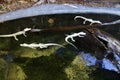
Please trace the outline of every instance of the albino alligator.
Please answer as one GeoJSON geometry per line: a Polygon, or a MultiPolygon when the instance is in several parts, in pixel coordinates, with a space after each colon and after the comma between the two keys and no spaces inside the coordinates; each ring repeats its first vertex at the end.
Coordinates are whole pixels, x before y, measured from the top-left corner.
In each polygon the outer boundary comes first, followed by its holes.
{"type": "Polygon", "coordinates": [[[26,34],[26,32],[31,30],[31,28],[26,28],[22,31],[20,31],[15,33],[4,35],[0,35],[0,37],[14,37],[16,41],[17,40],[18,41],[17,37],[15,36],[22,35],[23,34],[26,38],[25,32],[26,34]]]}
{"type": "Polygon", "coordinates": [[[28,44],[24,43],[19,45],[23,47],[28,47],[33,49],[42,48],[40,49],[46,48],[50,46],[57,46],[64,47],[64,46],[54,43],[46,43],[48,44],[40,43],[38,44],[34,43],[28,44]]]}
{"type": "Polygon", "coordinates": [[[77,16],[74,18],[75,22],[77,18],[79,18],[84,19],[83,24],[86,24],[86,21],[89,21],[90,23],[90,25],[95,24],[101,24],[103,23],[97,20],[90,19],[82,16],[77,16]]]}
{"type": "Polygon", "coordinates": [[[77,49],[77,47],[75,45],[68,41],[68,39],[70,39],[74,42],[76,41],[72,38],[77,37],[83,37],[87,34],[83,32],[78,32],[80,33],[74,33],[70,35],[65,34],[67,35],[66,36],[65,41],[77,49]]]}

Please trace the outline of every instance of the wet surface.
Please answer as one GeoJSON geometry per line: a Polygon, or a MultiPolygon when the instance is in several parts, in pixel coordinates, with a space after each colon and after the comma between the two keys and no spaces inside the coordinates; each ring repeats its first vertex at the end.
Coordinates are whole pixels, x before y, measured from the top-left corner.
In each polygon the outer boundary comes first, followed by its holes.
{"type": "MultiPolygon", "coordinates": [[[[104,69],[112,70],[111,72],[106,73],[107,75],[111,73],[117,75],[118,76],[113,79],[118,80],[120,79],[116,78],[120,75],[114,72],[112,73],[112,71],[115,71],[119,73],[119,68],[120,66],[116,66],[116,64],[114,60],[116,61],[120,59],[119,58],[115,59],[115,54],[111,56],[113,57],[107,56],[106,58],[107,52],[105,54],[106,48],[105,49],[103,45],[101,45],[100,41],[103,42],[103,41],[98,39],[95,34],[91,32],[94,31],[94,26],[89,28],[85,26],[90,24],[89,20],[85,23],[87,24],[83,24],[84,20],[82,19],[77,19],[77,21],[73,20],[75,16],[83,16],[89,19],[98,20],[102,22],[102,23],[106,23],[114,21],[120,19],[120,16],[107,14],[95,14],[89,13],[91,14],[58,14],[52,15],[36,16],[27,18],[23,18],[0,23],[0,35],[7,34],[9,34],[21,31],[26,28],[31,28],[36,30],[41,29],[46,31],[39,31],[41,32],[35,31],[29,31],[26,33],[27,37],[25,37],[22,35],[16,37],[20,40],[18,41],[15,40],[14,37],[6,38],[0,38],[0,57],[4,60],[1,62],[3,62],[10,67],[8,71],[9,74],[9,70],[15,72],[16,72],[16,69],[14,70],[15,66],[19,68],[17,71],[21,71],[21,74],[22,72],[25,79],[25,73],[21,70],[20,65],[24,70],[27,75],[28,75],[28,79],[37,79],[33,77],[33,74],[30,73],[34,73],[34,76],[38,75],[38,73],[41,74],[46,75],[52,74],[49,77],[49,80],[52,79],[53,74],[50,73],[55,73],[57,77],[61,78],[60,74],[62,74],[63,78],[66,80],[68,80],[66,75],[69,73],[65,73],[64,69],[68,68],[69,65],[70,67],[73,60],[74,62],[75,57],[78,56],[78,52],[84,51],[84,52],[88,52],[88,54],[93,56],[87,56],[87,59],[90,59],[91,64],[89,63],[87,64],[96,66],[97,62],[98,63],[102,63],[102,59],[104,64],[102,64],[104,69]],[[46,49],[39,49],[33,50],[35,49],[25,48],[20,46],[21,43],[57,43],[62,45],[66,47],[65,48],[57,47],[53,47],[53,46],[46,49]],[[71,42],[80,49],[78,50],[77,50],[72,46],[65,41],[66,34],[71,35],[74,33],[82,32],[80,31],[87,33],[87,36],[82,39],[78,36],[73,38],[76,42],[72,42],[72,40],[68,40],[71,42]],[[114,66],[108,68],[108,64],[109,65],[114,66]],[[80,28],[81,26],[80,25],[85,28],[80,28]],[[19,66],[17,66],[16,64],[18,64],[19,66]],[[16,63],[15,64],[11,64],[14,63],[16,63]],[[50,66],[45,66],[48,65],[50,66]]],[[[113,36],[113,43],[116,39],[120,40],[120,35],[119,37],[120,29],[120,24],[113,24],[115,25],[103,26],[95,26],[95,30],[97,27],[98,31],[99,29],[104,31],[110,34],[110,37],[113,36]]],[[[97,69],[98,67],[98,72],[102,70],[107,72],[107,70],[100,69],[99,64],[98,64],[97,69]]],[[[40,77],[36,77],[39,79],[45,80],[47,78],[43,76],[40,77]]],[[[108,48],[107,41],[102,44],[105,44],[108,48]]],[[[111,4],[105,3],[109,5],[110,8],[111,4]]],[[[97,72],[92,72],[96,75],[97,72]]],[[[88,0],[88,4],[90,4],[89,2],[88,0]]],[[[102,34],[106,35],[106,33],[102,34]]],[[[76,65],[80,65],[82,64],[78,64],[76,65]]],[[[3,65],[3,63],[0,64],[3,65]]],[[[56,76],[55,79],[57,79],[56,76]]],[[[84,54],[87,55],[86,53],[84,54]]],[[[80,59],[78,62],[79,63],[80,59]]]]}

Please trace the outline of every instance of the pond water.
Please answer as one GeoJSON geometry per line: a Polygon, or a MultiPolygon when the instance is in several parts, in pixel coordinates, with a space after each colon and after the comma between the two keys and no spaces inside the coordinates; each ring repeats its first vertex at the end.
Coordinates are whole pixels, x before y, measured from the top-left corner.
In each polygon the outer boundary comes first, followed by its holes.
{"type": "MultiPolygon", "coordinates": [[[[95,14],[89,13],[91,14],[86,13],[88,14],[61,14],[51,15],[37,16],[19,19],[6,22],[0,24],[0,35],[12,34],[23,30],[26,28],[32,28],[33,30],[26,32],[26,36],[22,35],[17,36],[18,40],[17,42],[14,37],[0,37],[0,54],[1,58],[2,58],[8,62],[16,63],[23,67],[27,62],[28,60],[29,64],[27,65],[29,65],[31,60],[29,59],[41,58],[43,59],[38,59],[39,61],[44,60],[43,58],[46,58],[52,55],[56,55],[63,58],[64,57],[66,58],[65,60],[67,61],[67,57],[65,56],[72,56],[72,58],[70,57],[72,59],[69,59],[68,63],[72,62],[73,58],[78,55],[82,55],[82,57],[85,61],[88,66],[94,66],[98,63],[97,62],[102,64],[102,68],[114,71],[118,73],[120,72],[120,64],[119,59],[120,61],[119,55],[120,57],[119,49],[117,50],[119,51],[115,53],[116,50],[113,48],[112,50],[110,49],[114,55],[111,57],[105,57],[110,54],[106,52],[108,51],[105,47],[107,43],[107,45],[108,49],[109,48],[108,43],[110,43],[104,40],[103,41],[99,40],[99,38],[93,36],[99,36],[98,33],[92,33],[91,30],[97,30],[94,32],[98,32],[96,31],[99,30],[107,32],[108,33],[103,33],[103,37],[109,36],[108,39],[112,40],[116,40],[119,42],[120,38],[119,33],[120,35],[120,22],[119,24],[98,26],[88,27],[86,26],[89,26],[91,22],[88,20],[84,25],[84,19],[80,18],[78,18],[75,22],[74,18],[77,16],[82,16],[85,18],[99,21],[102,23],[107,23],[115,21],[120,19],[120,16],[108,14],[95,14]],[[34,44],[43,43],[42,47],[46,49],[40,49],[39,47],[36,49],[31,49],[31,47],[23,47],[19,45],[24,43],[29,44],[33,43],[34,44]],[[62,45],[66,48],[64,48],[60,46],[48,46],[43,45],[48,43],[54,43],[62,45]],[[86,38],[83,35],[83,40],[78,34],[79,32],[83,32],[87,34],[86,38]],[[68,38],[68,42],[65,40],[68,35],[72,35],[72,37],[68,38]],[[67,43],[69,42],[76,46],[79,49],[75,49],[71,44],[67,43]],[[65,50],[67,49],[69,54],[65,54],[65,50]],[[27,61],[24,63],[26,57],[27,61]],[[115,62],[113,61],[117,61],[117,65],[115,62]],[[84,28],[81,28],[81,24],[82,26],[84,28]],[[75,32],[77,36],[74,34],[75,32]],[[78,52],[80,53],[82,54],[78,54],[78,52]],[[106,34],[109,33],[110,35],[106,34]],[[117,56],[118,58],[114,57],[117,56]],[[98,61],[101,60],[102,62],[98,61]],[[83,53],[80,52],[83,51],[83,53]],[[112,38],[110,37],[113,36],[112,38]],[[77,55],[76,54],[77,51],[77,55]]],[[[67,64],[63,65],[62,63],[58,61],[58,63],[56,62],[55,64],[61,63],[60,64],[66,67],[67,64]]],[[[116,44],[118,48],[119,48],[120,44],[116,43],[115,46],[116,48],[116,44]]],[[[49,59],[52,61],[54,60],[53,57],[49,59]]],[[[37,61],[34,65],[38,66],[38,65],[37,61]]],[[[114,45],[114,44],[110,47],[111,49],[114,45]]],[[[45,63],[40,62],[41,65],[45,63]]],[[[44,61],[48,61],[50,60],[46,60],[44,61]]],[[[58,58],[59,59],[54,59],[56,60],[60,59],[58,58]]],[[[53,65],[50,66],[54,67],[53,65]]],[[[99,67],[101,68],[100,66],[96,66],[99,67]]],[[[49,64],[51,64],[50,61],[49,64]]]]}

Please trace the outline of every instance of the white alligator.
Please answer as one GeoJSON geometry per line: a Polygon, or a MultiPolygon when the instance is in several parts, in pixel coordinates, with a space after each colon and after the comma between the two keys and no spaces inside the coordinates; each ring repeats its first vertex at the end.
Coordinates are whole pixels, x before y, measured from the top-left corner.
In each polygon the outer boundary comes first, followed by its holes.
{"type": "Polygon", "coordinates": [[[86,24],[86,21],[89,21],[90,23],[90,25],[97,23],[97,24],[101,24],[103,23],[97,20],[90,19],[82,16],[75,16],[74,20],[76,21],[77,17],[78,18],[84,19],[83,24],[86,24]]]}
{"type": "Polygon", "coordinates": [[[77,47],[75,45],[68,41],[68,39],[70,39],[74,42],[76,41],[72,38],[79,36],[77,37],[83,37],[87,34],[83,32],[78,32],[80,33],[74,33],[70,35],[66,35],[65,41],[77,49],[77,47]]]}
{"type": "Polygon", "coordinates": [[[50,46],[54,46],[65,47],[61,45],[60,44],[52,43],[46,43],[48,44],[40,43],[37,44],[35,43],[28,44],[24,43],[19,45],[23,47],[28,47],[33,49],[42,48],[40,49],[46,48],[50,46]]]}
{"type": "Polygon", "coordinates": [[[22,35],[23,34],[26,38],[26,33],[25,35],[26,32],[31,30],[31,28],[26,28],[22,31],[20,31],[15,33],[4,35],[0,35],[0,37],[14,37],[16,41],[17,40],[18,42],[18,38],[15,36],[22,35]]]}

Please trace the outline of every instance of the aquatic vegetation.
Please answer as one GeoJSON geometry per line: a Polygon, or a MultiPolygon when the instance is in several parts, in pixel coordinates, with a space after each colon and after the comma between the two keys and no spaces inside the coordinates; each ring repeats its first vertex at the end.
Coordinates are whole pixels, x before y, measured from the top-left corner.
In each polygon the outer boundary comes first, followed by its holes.
{"type": "MultiPolygon", "coordinates": [[[[27,11],[35,9],[35,10],[39,9],[43,9],[43,13],[42,12],[37,14],[33,13],[29,15],[21,15],[21,14],[18,16],[16,15],[8,17],[5,19],[0,19],[0,23],[1,22],[8,20],[8,22],[1,23],[0,32],[1,30],[0,34],[4,34],[8,33],[8,35],[0,35],[0,59],[2,59],[0,63],[1,63],[0,69],[3,74],[0,74],[2,80],[2,78],[4,78],[10,80],[16,80],[14,79],[21,80],[30,80],[28,79],[37,80],[80,80],[78,79],[85,80],[94,80],[92,79],[99,80],[92,76],[91,78],[92,72],[96,71],[95,68],[102,68],[99,66],[95,66],[101,62],[105,59],[109,60],[109,61],[114,63],[116,68],[119,69],[118,60],[113,54],[111,59],[110,53],[114,54],[117,54],[117,58],[120,53],[119,49],[120,45],[119,40],[116,39],[107,34],[106,32],[101,30],[100,28],[104,26],[104,27],[118,24],[120,23],[120,20],[112,17],[119,16],[119,11],[115,8],[116,13],[110,11],[115,11],[111,9],[108,10],[104,8],[99,8],[102,9],[98,15],[96,11],[96,13],[95,17],[92,13],[93,18],[89,12],[94,12],[98,9],[96,8],[92,8],[86,7],[87,9],[91,9],[93,10],[88,12],[86,13],[88,14],[81,13],[83,14],[79,14],[80,10],[78,12],[78,8],[81,8],[80,5],[68,5],[64,4],[60,6],[66,7],[65,8],[65,9],[55,13],[51,11],[46,13],[44,9],[43,8],[44,4],[42,8],[37,7],[31,8],[27,11]],[[94,57],[97,59],[94,62],[93,68],[86,66],[86,62],[83,60],[81,54],[80,56],[81,51],[88,52],[94,57]],[[101,17],[105,12],[106,14],[111,16],[112,14],[115,16],[111,17],[107,16],[108,17],[104,16],[101,18],[101,17]],[[25,35],[26,31],[27,33],[28,31],[27,38],[18,35],[25,35]],[[13,55],[11,61],[10,59],[9,52],[13,55]],[[71,13],[72,10],[72,14],[66,14],[64,16],[64,13],[71,13]],[[10,37],[15,37],[15,40],[14,40],[10,37]],[[103,20],[104,18],[105,17],[107,21],[103,20]],[[19,41],[14,41],[17,40],[18,40],[19,37],[19,41]],[[14,34],[9,34],[9,33],[13,33],[14,34]],[[65,34],[69,34],[70,35],[65,35],[65,34]],[[6,37],[7,38],[2,38],[2,37],[6,37]],[[9,20],[13,20],[13,21],[9,21],[9,20]],[[101,15],[100,17],[98,16],[101,15]],[[88,17],[90,16],[91,18],[88,17]],[[19,27],[14,27],[17,26],[19,27]],[[52,46],[55,45],[57,46],[52,46]],[[1,52],[4,51],[6,52],[1,52]]],[[[23,12],[21,11],[19,12],[13,12],[13,14],[19,13],[23,12]]],[[[52,8],[57,11],[59,9],[61,9],[61,7],[57,9],[52,8]]],[[[60,5],[55,4],[55,7],[57,6],[59,7],[60,5]]],[[[49,8],[50,5],[45,5],[49,8]]],[[[84,9],[83,12],[85,11],[86,12],[84,9]]],[[[5,15],[0,16],[1,17],[5,15]]]]}
{"type": "Polygon", "coordinates": [[[9,63],[2,59],[0,59],[0,73],[1,71],[0,76],[0,80],[25,80],[26,76],[22,69],[21,68],[21,67],[13,63],[9,63]]]}
{"type": "Polygon", "coordinates": [[[65,70],[66,73],[68,78],[70,79],[68,80],[91,80],[89,75],[91,72],[93,70],[86,66],[85,60],[84,62],[82,58],[80,55],[79,55],[75,57],[75,58],[72,62],[65,70]]]}

